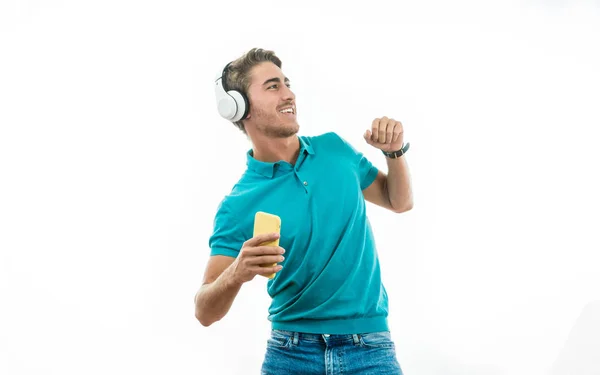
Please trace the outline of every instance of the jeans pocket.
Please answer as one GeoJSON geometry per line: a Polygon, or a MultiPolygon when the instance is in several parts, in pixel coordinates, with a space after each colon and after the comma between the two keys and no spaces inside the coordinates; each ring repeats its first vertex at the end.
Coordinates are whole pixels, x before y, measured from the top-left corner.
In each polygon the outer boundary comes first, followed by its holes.
{"type": "Polygon", "coordinates": [[[390,331],[383,331],[379,332],[376,332],[360,334],[360,345],[364,347],[379,348],[395,348],[394,342],[392,340],[390,331]]]}
{"type": "Polygon", "coordinates": [[[272,330],[271,335],[267,341],[267,346],[278,348],[284,348],[288,347],[290,343],[292,338],[291,334],[284,332],[280,330],[272,330]]]}

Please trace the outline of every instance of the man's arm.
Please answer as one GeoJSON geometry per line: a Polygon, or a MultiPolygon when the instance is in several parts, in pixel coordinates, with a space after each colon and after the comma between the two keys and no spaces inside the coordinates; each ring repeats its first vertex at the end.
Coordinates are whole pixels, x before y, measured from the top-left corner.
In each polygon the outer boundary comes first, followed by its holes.
{"type": "Polygon", "coordinates": [[[388,168],[388,172],[387,176],[384,172],[379,171],[377,176],[373,183],[363,191],[364,198],[368,201],[397,213],[408,211],[413,208],[413,201],[410,177],[407,163],[404,156],[394,159],[386,157],[388,168]]]}
{"type": "Polygon", "coordinates": [[[257,275],[267,276],[278,272],[282,269],[282,265],[272,265],[285,260],[282,254],[286,251],[279,246],[261,245],[275,240],[280,237],[278,233],[267,233],[257,235],[244,243],[237,258],[220,255],[211,256],[207,265],[202,286],[195,296],[195,315],[202,325],[207,327],[225,316],[231,307],[236,296],[244,283],[250,281],[257,275]],[[263,266],[267,264],[272,266],[263,266]]]}
{"type": "MultiPolygon", "coordinates": [[[[404,212],[412,209],[413,205],[412,191],[408,167],[405,157],[401,156],[397,158],[386,157],[388,168],[388,176],[379,170],[375,180],[370,186],[363,190],[365,199],[375,204],[379,205],[392,211],[398,213],[404,212]]],[[[364,138],[367,143],[385,152],[392,152],[398,150],[404,145],[403,138],[403,126],[401,122],[385,117],[374,119],[371,126],[371,130],[367,130],[364,134],[364,138]]]]}
{"type": "Polygon", "coordinates": [[[203,326],[207,327],[223,318],[230,309],[236,296],[244,283],[234,279],[231,266],[236,258],[224,256],[212,256],[207,265],[203,284],[195,296],[195,316],[203,326]]]}

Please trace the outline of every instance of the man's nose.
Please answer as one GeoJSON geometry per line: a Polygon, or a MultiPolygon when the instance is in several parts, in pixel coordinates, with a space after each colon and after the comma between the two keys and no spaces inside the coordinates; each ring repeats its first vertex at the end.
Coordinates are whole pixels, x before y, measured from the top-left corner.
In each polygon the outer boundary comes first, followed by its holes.
{"type": "Polygon", "coordinates": [[[284,86],[285,88],[284,94],[283,94],[285,99],[287,100],[291,100],[295,99],[295,95],[291,90],[291,89],[286,86],[284,86]]]}

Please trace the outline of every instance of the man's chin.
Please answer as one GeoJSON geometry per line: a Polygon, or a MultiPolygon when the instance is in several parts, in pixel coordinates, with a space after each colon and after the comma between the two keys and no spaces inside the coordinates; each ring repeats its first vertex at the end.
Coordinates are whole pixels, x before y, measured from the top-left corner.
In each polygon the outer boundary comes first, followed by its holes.
{"type": "Polygon", "coordinates": [[[281,138],[288,138],[293,136],[297,134],[298,133],[298,129],[290,130],[292,129],[287,129],[283,130],[283,128],[281,131],[275,134],[276,137],[281,138]]]}
{"type": "Polygon", "coordinates": [[[298,133],[299,129],[299,124],[295,121],[285,121],[277,123],[277,125],[269,125],[262,127],[261,132],[266,135],[271,137],[278,138],[286,138],[291,137],[298,133]]]}
{"type": "Polygon", "coordinates": [[[296,135],[299,131],[299,125],[296,123],[294,126],[289,129],[290,131],[290,135],[288,136],[291,136],[296,135]]]}
{"type": "Polygon", "coordinates": [[[288,123],[284,123],[279,125],[278,129],[274,129],[277,137],[281,138],[285,138],[293,136],[298,133],[299,129],[299,125],[298,123],[294,121],[291,125],[288,121],[288,123]]]}

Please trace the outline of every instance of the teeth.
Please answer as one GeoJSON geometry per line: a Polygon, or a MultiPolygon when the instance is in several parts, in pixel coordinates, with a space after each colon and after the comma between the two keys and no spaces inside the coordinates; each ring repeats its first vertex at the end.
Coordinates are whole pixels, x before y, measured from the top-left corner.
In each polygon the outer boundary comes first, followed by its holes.
{"type": "Polygon", "coordinates": [[[294,113],[293,109],[291,108],[286,108],[286,109],[279,111],[282,113],[294,113]]]}

